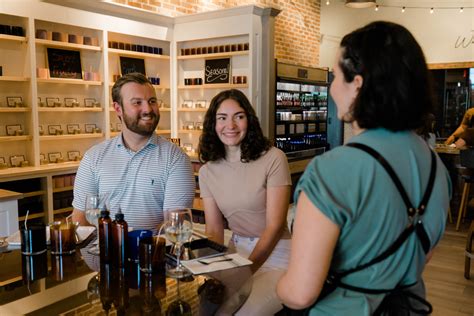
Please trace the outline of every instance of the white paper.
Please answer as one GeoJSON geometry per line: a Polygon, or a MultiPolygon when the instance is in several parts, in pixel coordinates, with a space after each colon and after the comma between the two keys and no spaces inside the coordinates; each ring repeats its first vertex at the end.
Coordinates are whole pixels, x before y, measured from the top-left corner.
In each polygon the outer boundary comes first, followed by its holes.
{"type": "Polygon", "coordinates": [[[200,274],[208,273],[237,267],[244,266],[252,264],[251,261],[241,256],[237,253],[233,253],[235,254],[230,254],[203,259],[195,259],[187,261],[181,261],[184,267],[185,267],[195,275],[200,274]],[[214,263],[207,264],[207,265],[199,262],[199,261],[212,262],[214,263]],[[227,258],[231,258],[233,260],[225,261],[215,262],[216,261],[227,259],[227,258]]]}

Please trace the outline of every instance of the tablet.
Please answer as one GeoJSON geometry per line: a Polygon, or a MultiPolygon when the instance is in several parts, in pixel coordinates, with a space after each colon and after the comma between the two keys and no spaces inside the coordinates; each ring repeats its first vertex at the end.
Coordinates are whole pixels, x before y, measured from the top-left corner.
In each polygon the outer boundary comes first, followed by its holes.
{"type": "MultiPolygon", "coordinates": [[[[189,244],[189,242],[184,245],[187,251],[184,255],[182,260],[188,260],[218,256],[226,253],[228,248],[225,246],[203,237],[202,239],[192,240],[189,244]]],[[[175,261],[176,259],[176,254],[171,254],[172,245],[166,246],[166,255],[175,261]]]]}

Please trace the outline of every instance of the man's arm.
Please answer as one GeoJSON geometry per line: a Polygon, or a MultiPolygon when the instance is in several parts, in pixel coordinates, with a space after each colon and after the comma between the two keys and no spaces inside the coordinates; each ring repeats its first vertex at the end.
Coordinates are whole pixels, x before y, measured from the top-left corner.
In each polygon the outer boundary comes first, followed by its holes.
{"type": "Polygon", "coordinates": [[[173,162],[171,168],[168,172],[168,177],[166,185],[163,206],[163,210],[182,207],[192,207],[195,195],[195,181],[191,163],[188,156],[185,154],[178,148],[179,152],[173,162]]]}
{"type": "Polygon", "coordinates": [[[74,209],[72,213],[72,221],[75,222],[79,222],[79,225],[82,226],[92,226],[86,219],[84,211],[79,210],[75,208],[74,209]]]}
{"type": "Polygon", "coordinates": [[[467,125],[461,124],[448,138],[445,143],[446,144],[448,145],[454,142],[456,138],[460,136],[465,130],[467,127],[467,125]]]}

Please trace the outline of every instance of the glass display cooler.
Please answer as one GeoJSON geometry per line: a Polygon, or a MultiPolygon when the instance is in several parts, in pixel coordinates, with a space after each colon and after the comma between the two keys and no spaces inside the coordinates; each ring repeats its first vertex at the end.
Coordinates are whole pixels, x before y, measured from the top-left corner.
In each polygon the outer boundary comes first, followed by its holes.
{"type": "Polygon", "coordinates": [[[277,68],[275,102],[275,116],[274,133],[275,145],[286,153],[289,158],[298,157],[311,157],[322,153],[330,148],[340,144],[342,136],[342,124],[335,117],[335,108],[332,104],[332,100],[329,96],[329,73],[327,69],[304,67],[282,63],[277,63],[277,68]]]}

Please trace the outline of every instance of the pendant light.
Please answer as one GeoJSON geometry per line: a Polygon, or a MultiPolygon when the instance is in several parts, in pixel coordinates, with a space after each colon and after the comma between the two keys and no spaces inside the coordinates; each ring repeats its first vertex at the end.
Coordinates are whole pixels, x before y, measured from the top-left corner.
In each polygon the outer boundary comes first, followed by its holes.
{"type": "Polygon", "coordinates": [[[345,6],[352,8],[366,8],[371,7],[376,5],[376,0],[346,0],[345,2],[345,6]]]}

